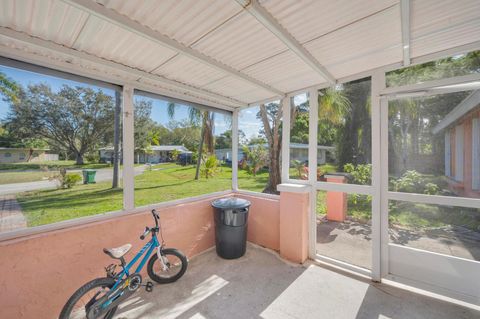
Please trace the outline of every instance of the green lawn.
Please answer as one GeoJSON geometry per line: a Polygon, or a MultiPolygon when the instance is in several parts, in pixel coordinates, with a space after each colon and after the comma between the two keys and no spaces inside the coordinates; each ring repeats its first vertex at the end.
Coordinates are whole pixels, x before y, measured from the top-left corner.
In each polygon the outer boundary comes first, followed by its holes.
{"type": "MultiPolygon", "coordinates": [[[[474,231],[480,231],[480,211],[479,209],[422,204],[423,203],[397,202],[390,202],[389,215],[389,223],[395,226],[415,230],[429,229],[451,225],[464,227],[474,231]]],[[[348,194],[348,202],[347,215],[353,220],[364,223],[369,223],[371,220],[371,202],[366,195],[362,195],[348,194]]],[[[319,191],[317,194],[317,215],[321,217],[325,216],[327,211],[326,204],[326,191],[319,191]]]]}
{"type": "MultiPolygon", "coordinates": [[[[27,219],[29,227],[36,226],[79,217],[93,215],[122,209],[122,189],[112,190],[110,181],[85,185],[81,184],[75,186],[71,189],[61,190],[49,190],[30,192],[19,194],[17,198],[27,219]]],[[[140,206],[194,196],[231,189],[231,167],[222,167],[220,171],[215,177],[208,179],[202,177],[199,181],[194,180],[195,166],[184,167],[173,164],[161,164],[152,166],[152,170],[147,170],[141,175],[135,176],[135,206],[140,206]]],[[[239,182],[241,188],[256,191],[262,191],[268,179],[268,172],[261,172],[257,177],[253,177],[240,169],[239,176],[239,182]]]]}
{"type": "MultiPolygon", "coordinates": [[[[80,184],[68,190],[46,190],[19,194],[17,198],[27,218],[29,226],[36,226],[79,217],[98,214],[122,209],[122,201],[123,195],[121,189],[112,190],[110,181],[86,185],[80,184]]],[[[216,176],[207,180],[203,176],[199,181],[194,181],[195,169],[194,165],[183,167],[172,163],[166,164],[153,165],[151,170],[147,170],[141,175],[135,176],[135,203],[136,207],[167,201],[231,189],[231,168],[223,166],[216,176]]],[[[439,227],[447,225],[456,225],[463,226],[476,231],[480,231],[480,210],[400,202],[390,206],[390,223],[399,226],[413,229],[439,227]]],[[[371,204],[366,196],[348,195],[348,214],[352,219],[362,222],[369,222],[371,218],[371,204]]],[[[268,170],[262,170],[254,177],[248,174],[243,170],[239,170],[239,185],[240,189],[262,192],[268,180],[268,170]]],[[[317,214],[322,217],[326,212],[325,200],[326,192],[319,190],[317,201],[317,214]]]]}

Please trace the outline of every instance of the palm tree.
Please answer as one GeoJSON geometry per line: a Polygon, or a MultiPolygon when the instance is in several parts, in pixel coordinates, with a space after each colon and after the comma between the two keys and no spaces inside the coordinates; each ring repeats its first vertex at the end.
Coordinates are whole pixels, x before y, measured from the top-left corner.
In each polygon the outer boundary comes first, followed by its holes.
{"type": "MultiPolygon", "coordinates": [[[[188,111],[189,115],[189,121],[194,125],[201,125],[201,134],[199,146],[198,151],[198,157],[196,167],[195,180],[199,180],[200,169],[202,158],[204,146],[205,145],[208,154],[214,154],[214,137],[213,133],[214,127],[214,121],[215,113],[198,109],[189,105],[188,111]]],[[[176,103],[168,103],[168,114],[171,119],[173,119],[175,114],[176,107],[176,103]]]]}
{"type": "Polygon", "coordinates": [[[345,116],[349,113],[351,109],[351,105],[350,101],[346,96],[343,90],[335,88],[328,88],[319,93],[319,103],[318,118],[319,122],[324,121],[328,122],[334,125],[339,125],[344,124],[345,116]]]}

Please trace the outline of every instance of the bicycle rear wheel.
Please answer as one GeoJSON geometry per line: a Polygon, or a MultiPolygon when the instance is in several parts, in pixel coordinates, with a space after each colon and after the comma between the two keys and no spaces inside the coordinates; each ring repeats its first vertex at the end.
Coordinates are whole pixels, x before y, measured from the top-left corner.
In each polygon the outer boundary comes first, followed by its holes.
{"type": "Polygon", "coordinates": [[[170,283],[174,282],[183,276],[187,268],[188,262],[186,257],[179,251],[176,249],[171,248],[167,249],[162,249],[162,254],[166,268],[164,270],[163,264],[158,258],[157,254],[152,255],[148,263],[147,267],[147,271],[150,278],[160,284],[170,283]]]}
{"type": "MultiPolygon", "coordinates": [[[[114,286],[115,280],[112,278],[105,277],[107,278],[97,278],[87,283],[78,289],[69,299],[63,308],[59,317],[59,319],[82,319],[87,318],[86,313],[88,308],[110,291],[110,288],[114,286]]],[[[118,307],[114,307],[105,314],[101,319],[111,319],[118,307]]]]}

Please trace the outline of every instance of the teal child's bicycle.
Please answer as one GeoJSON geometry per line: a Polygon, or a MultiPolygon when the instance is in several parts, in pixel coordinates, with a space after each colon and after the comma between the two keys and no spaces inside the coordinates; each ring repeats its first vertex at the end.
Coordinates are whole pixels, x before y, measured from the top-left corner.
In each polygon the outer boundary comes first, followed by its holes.
{"type": "Polygon", "coordinates": [[[140,237],[141,241],[151,232],[151,239],[136,255],[127,265],[123,256],[131,249],[131,245],[127,244],[120,247],[102,250],[109,256],[120,261],[122,269],[119,273],[115,272],[117,265],[112,264],[105,268],[106,272],[106,277],[94,279],[81,287],[71,296],[61,311],[60,319],[86,318],[91,319],[101,318],[106,319],[112,318],[119,304],[144,285],[149,293],[153,288],[152,282],[142,283],[140,272],[148,259],[147,272],[150,278],[156,282],[162,284],[175,282],[184,274],[187,268],[187,258],[178,249],[164,248],[164,244],[161,229],[158,222],[160,215],[153,209],[152,214],[155,221],[155,227],[147,227],[140,237]],[[130,273],[130,268],[145,254],[134,273],[130,273]],[[161,235],[162,243],[158,241],[157,234],[161,235]],[[155,251],[154,255],[148,260],[149,256],[155,251]]]}

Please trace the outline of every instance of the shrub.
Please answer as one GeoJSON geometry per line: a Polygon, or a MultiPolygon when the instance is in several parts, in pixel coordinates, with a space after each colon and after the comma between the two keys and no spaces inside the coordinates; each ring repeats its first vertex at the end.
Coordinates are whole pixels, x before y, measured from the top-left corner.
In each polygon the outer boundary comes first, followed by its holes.
{"type": "Polygon", "coordinates": [[[414,170],[410,170],[405,172],[402,176],[393,182],[393,186],[395,191],[399,192],[416,193],[423,193],[425,184],[425,180],[423,176],[414,170]]]}
{"type": "Polygon", "coordinates": [[[261,168],[267,164],[268,158],[268,152],[263,146],[259,145],[251,148],[250,150],[246,145],[243,149],[243,151],[246,156],[246,160],[244,164],[246,167],[248,173],[256,177],[256,174],[261,168]]]}
{"type": "Polygon", "coordinates": [[[214,176],[219,170],[218,166],[218,162],[217,158],[213,155],[210,155],[204,162],[202,166],[201,171],[202,175],[207,179],[214,176]]]}
{"type": "Polygon", "coordinates": [[[62,188],[70,188],[77,184],[78,182],[82,181],[82,177],[78,174],[72,173],[68,174],[66,174],[64,179],[63,181],[62,188]]]}
{"type": "Polygon", "coordinates": [[[439,186],[433,183],[428,183],[425,185],[424,192],[424,193],[430,195],[434,195],[438,194],[439,190],[439,186]]]}
{"type": "Polygon", "coordinates": [[[88,152],[85,157],[88,162],[93,163],[99,163],[100,161],[100,157],[98,152],[88,152]]]}
{"type": "Polygon", "coordinates": [[[82,180],[82,178],[79,174],[73,173],[67,173],[67,171],[64,167],[59,170],[59,173],[51,177],[50,180],[54,180],[57,181],[59,188],[66,189],[72,188],[73,186],[82,180]]]}
{"type": "Polygon", "coordinates": [[[351,163],[348,163],[344,165],[344,172],[348,173],[352,176],[353,180],[352,182],[355,184],[366,185],[370,185],[371,183],[372,164],[360,164],[355,166],[355,165],[351,163]]]}
{"type": "Polygon", "coordinates": [[[298,175],[298,177],[302,179],[306,179],[304,175],[305,175],[305,163],[298,160],[293,160],[292,159],[291,164],[297,171],[298,175]]]}
{"type": "Polygon", "coordinates": [[[396,180],[392,181],[393,189],[396,191],[401,192],[425,194],[431,195],[435,195],[439,193],[440,188],[437,184],[429,182],[425,176],[414,170],[409,170],[404,173],[401,177],[396,180]]]}

